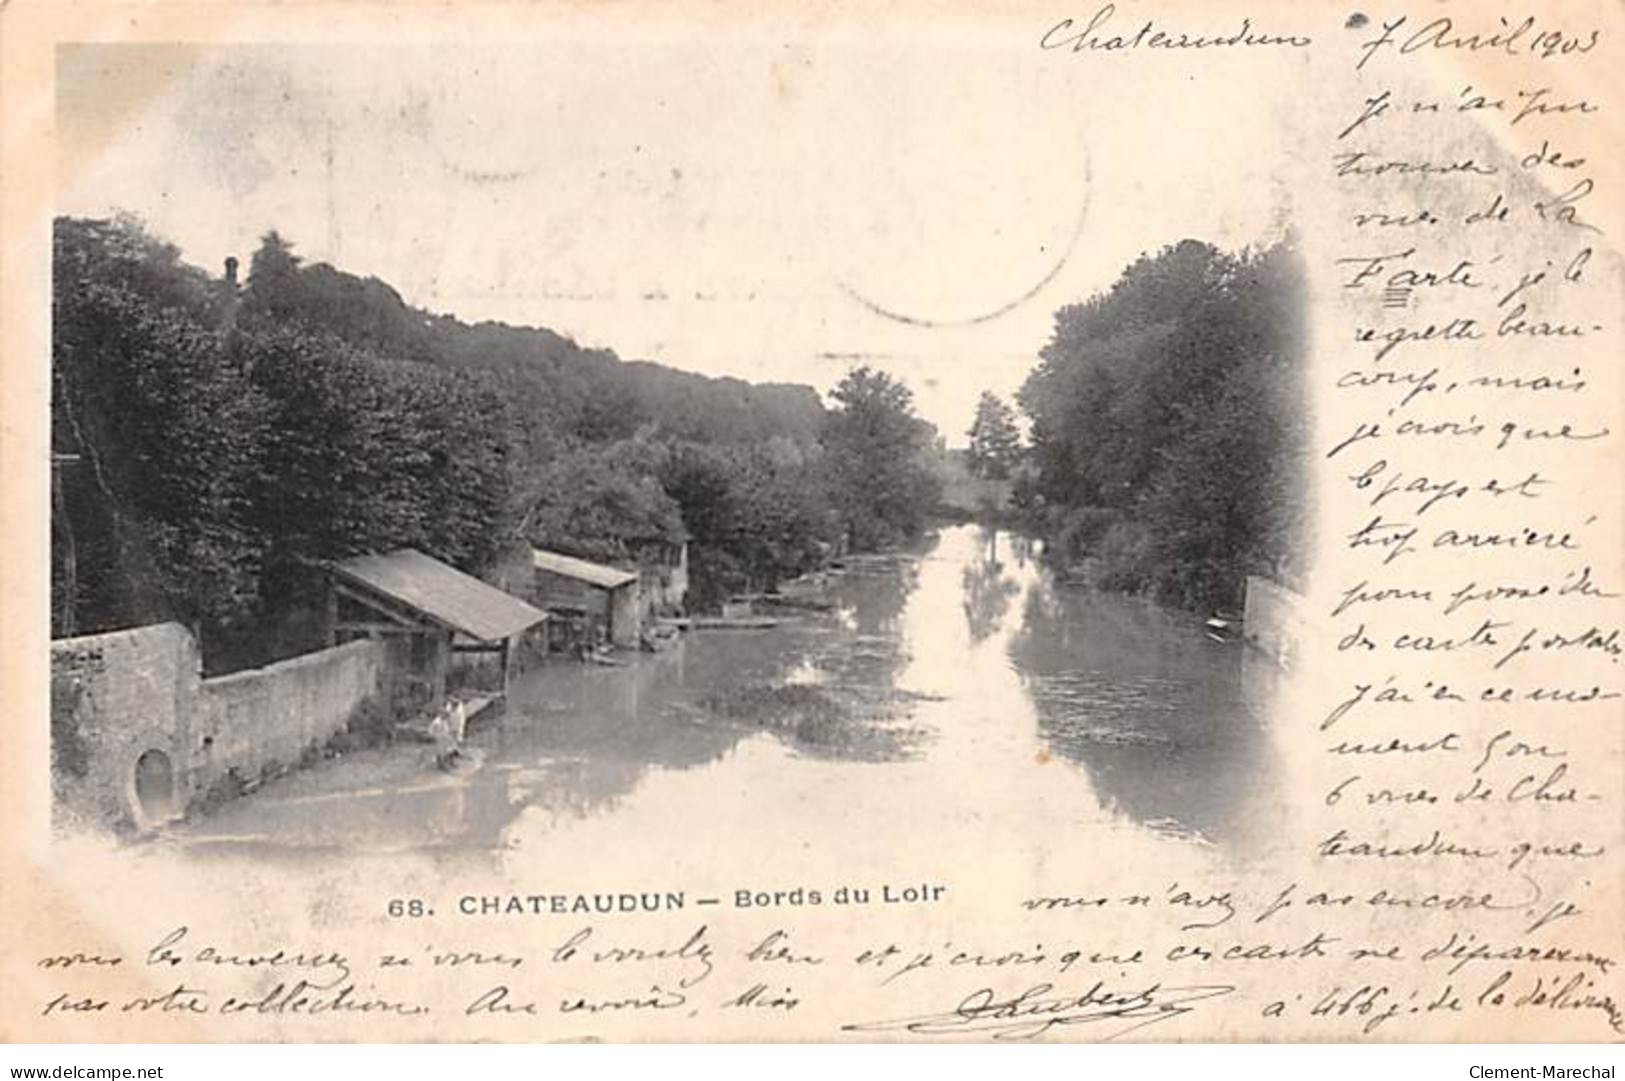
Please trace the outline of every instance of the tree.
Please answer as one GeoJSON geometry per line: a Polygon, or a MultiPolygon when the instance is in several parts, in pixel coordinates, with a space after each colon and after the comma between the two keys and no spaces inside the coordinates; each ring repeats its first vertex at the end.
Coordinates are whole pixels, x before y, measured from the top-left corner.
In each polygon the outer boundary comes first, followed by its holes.
{"type": "Polygon", "coordinates": [[[993,479],[1006,479],[1020,457],[1020,436],[1011,407],[998,396],[989,391],[984,391],[979,399],[974,420],[969,432],[969,460],[972,473],[979,477],[993,479]]]}
{"type": "Polygon", "coordinates": [[[55,449],[79,455],[81,461],[64,487],[58,533],[74,538],[76,561],[86,570],[70,603],[78,609],[70,622],[81,632],[174,618],[194,626],[242,617],[252,611],[263,538],[254,524],[251,503],[267,416],[265,402],[237,367],[225,362],[220,338],[205,322],[211,298],[206,276],[180,263],[175,248],[149,236],[135,220],[91,221],[63,219],[55,226],[53,310],[53,437],[55,449]]]}
{"type": "Polygon", "coordinates": [[[1304,519],[1301,470],[1307,451],[1302,378],[1302,269],[1285,242],[1263,252],[1227,253],[1188,239],[1129,265],[1109,290],[1056,312],[1054,333],[1017,398],[1031,418],[1033,482],[1023,482],[1023,500],[1042,512],[1055,555],[1068,560],[1090,557],[1099,563],[1102,583],[1151,592],[1162,599],[1195,608],[1236,604],[1248,573],[1288,575],[1298,560],[1304,519]]]}
{"type": "Polygon", "coordinates": [[[912,539],[923,530],[926,515],[937,501],[941,481],[925,461],[935,430],[914,413],[911,391],[891,375],[862,366],[851,371],[830,394],[836,406],[825,422],[822,443],[825,453],[825,470],[831,501],[838,512],[851,545],[858,550],[871,550],[912,539]]]}
{"type": "Polygon", "coordinates": [[[272,423],[264,444],[265,467],[256,507],[279,560],[327,559],[409,545],[473,571],[492,557],[502,538],[509,501],[509,430],[504,403],[495,388],[471,373],[451,373],[432,365],[384,359],[335,337],[294,325],[268,324],[245,330],[236,341],[237,356],[272,409],[272,423]]]}
{"type": "Polygon", "coordinates": [[[261,245],[252,256],[244,296],[244,308],[249,314],[281,320],[297,317],[303,301],[301,283],[300,259],[293,254],[293,244],[272,229],[261,238],[261,245]]]}
{"type": "Polygon", "coordinates": [[[655,540],[678,545],[686,539],[683,520],[676,501],[663,489],[654,472],[658,449],[629,440],[619,444],[583,447],[564,455],[543,469],[542,495],[525,518],[525,534],[532,543],[589,559],[612,561],[626,560],[637,542],[655,540]]]}
{"type": "Polygon", "coordinates": [[[689,606],[703,610],[741,591],[772,590],[779,582],[815,567],[831,537],[824,505],[810,465],[791,441],[771,442],[736,449],[689,442],[671,444],[660,472],[665,491],[678,502],[691,539],[690,557],[693,576],[689,606]]]}

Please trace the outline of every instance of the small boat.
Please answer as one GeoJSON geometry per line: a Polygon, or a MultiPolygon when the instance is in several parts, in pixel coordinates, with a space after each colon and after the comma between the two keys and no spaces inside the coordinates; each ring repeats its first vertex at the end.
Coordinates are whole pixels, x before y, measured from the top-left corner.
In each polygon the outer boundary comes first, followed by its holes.
{"type": "Polygon", "coordinates": [[[662,652],[677,644],[680,639],[680,629],[669,623],[657,623],[646,627],[640,638],[640,647],[647,652],[662,652]]]}
{"type": "Polygon", "coordinates": [[[812,597],[789,594],[766,594],[758,598],[756,602],[765,606],[810,611],[832,611],[836,607],[833,601],[812,597]]]}

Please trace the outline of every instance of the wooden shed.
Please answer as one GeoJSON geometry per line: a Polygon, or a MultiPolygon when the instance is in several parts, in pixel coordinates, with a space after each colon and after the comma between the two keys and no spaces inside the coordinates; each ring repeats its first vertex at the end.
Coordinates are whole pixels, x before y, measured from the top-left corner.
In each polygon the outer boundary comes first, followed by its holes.
{"type": "Polygon", "coordinates": [[[445,700],[447,675],[452,651],[499,654],[502,690],[505,695],[513,673],[515,648],[519,635],[547,619],[545,613],[520,599],[414,549],[406,548],[384,554],[360,556],[332,563],[327,617],[329,645],[364,636],[400,636],[410,647],[410,667],[427,678],[434,708],[445,700]]]}
{"type": "Polygon", "coordinates": [[[640,631],[638,607],[638,572],[593,562],[552,551],[533,548],[534,600],[541,607],[565,620],[582,620],[590,635],[601,629],[616,646],[637,646],[640,631]]]}

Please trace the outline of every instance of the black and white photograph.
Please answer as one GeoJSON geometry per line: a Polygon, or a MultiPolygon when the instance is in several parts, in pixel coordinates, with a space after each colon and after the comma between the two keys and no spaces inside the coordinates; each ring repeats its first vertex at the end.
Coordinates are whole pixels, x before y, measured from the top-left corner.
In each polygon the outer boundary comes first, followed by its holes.
{"type": "Polygon", "coordinates": [[[203,26],[157,5],[123,32],[78,21],[41,46],[49,198],[12,213],[32,230],[32,479],[38,538],[28,756],[7,756],[36,823],[26,895],[60,897],[14,926],[20,1039],[296,1042],[1617,1041],[1625,1031],[1619,974],[1619,414],[1618,193],[1603,11],[1561,4],[1527,26],[1458,4],[1375,11],[1122,2],[1087,9],[594,7],[402,9],[398,23],[321,5],[203,26]]]}
{"type": "Polygon", "coordinates": [[[645,836],[676,810],[820,821],[819,790],[849,803],[914,779],[947,816],[963,801],[932,778],[968,762],[1015,790],[1037,773],[1065,774],[1067,822],[1240,845],[1271,770],[1258,693],[1245,681],[1248,588],[1273,603],[1302,571],[1305,432],[1301,279],[1283,206],[1212,240],[1163,232],[1121,261],[1094,252],[1086,150],[1035,221],[1023,219],[1028,193],[987,187],[1038,167],[1029,147],[992,142],[985,167],[944,176],[955,150],[857,139],[843,173],[898,172],[895,182],[838,209],[873,251],[801,270],[797,242],[837,215],[795,199],[771,216],[748,213],[747,184],[824,186],[820,176],[752,131],[755,107],[716,112],[717,88],[655,86],[593,113],[603,130],[549,151],[544,120],[614,86],[614,72],[548,64],[554,101],[501,93],[533,72],[524,54],[481,53],[451,78],[443,56],[381,57],[345,86],[328,51],[111,47],[66,48],[59,56],[59,122],[77,133],[158,72],[173,78],[173,113],[96,165],[78,213],[53,220],[53,770],[64,823],[152,833],[196,853],[538,849],[573,820],[645,836]],[[934,242],[956,204],[1014,225],[974,239],[1004,255],[990,274],[921,266],[909,253],[934,242]],[[730,275],[723,252],[771,247],[770,266],[730,275]],[[396,97],[380,100],[377,69],[401,71],[396,97]],[[808,801],[802,816],[774,804],[786,790],[808,801]]]}

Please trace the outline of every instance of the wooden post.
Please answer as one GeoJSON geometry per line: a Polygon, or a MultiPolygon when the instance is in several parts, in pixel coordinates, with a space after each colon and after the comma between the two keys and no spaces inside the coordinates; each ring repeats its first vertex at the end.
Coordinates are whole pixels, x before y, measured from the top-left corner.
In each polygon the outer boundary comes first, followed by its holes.
{"type": "Polygon", "coordinates": [[[433,653],[431,683],[433,708],[438,709],[445,703],[452,631],[435,630],[433,640],[434,646],[433,653]]]}
{"type": "Polygon", "coordinates": [[[71,519],[67,513],[61,474],[63,462],[61,456],[52,454],[52,535],[62,552],[61,576],[52,599],[57,623],[52,629],[53,636],[67,637],[76,634],[77,584],[77,563],[76,548],[71,519]]]}
{"type": "Polygon", "coordinates": [[[326,598],[326,638],[327,646],[331,648],[337,645],[339,597],[330,571],[328,578],[328,586],[326,598]]]}
{"type": "Polygon", "coordinates": [[[511,684],[514,655],[517,636],[511,636],[503,640],[503,645],[501,653],[501,691],[505,703],[507,699],[511,684]]]}

